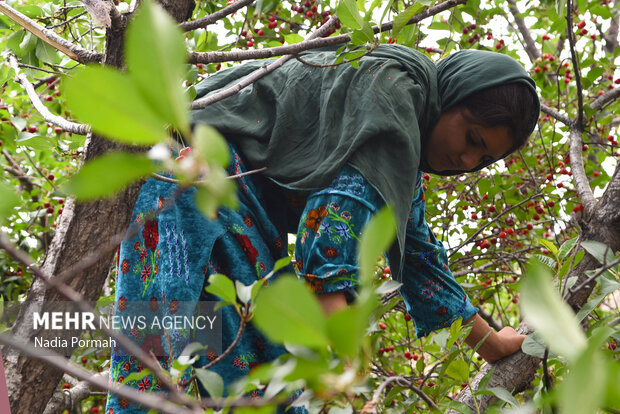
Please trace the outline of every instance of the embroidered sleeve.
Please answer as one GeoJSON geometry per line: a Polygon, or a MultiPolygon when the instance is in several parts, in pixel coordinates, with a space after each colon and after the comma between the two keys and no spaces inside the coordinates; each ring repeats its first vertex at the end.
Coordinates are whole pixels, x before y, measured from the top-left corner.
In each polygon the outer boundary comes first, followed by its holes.
{"type": "Polygon", "coordinates": [[[478,311],[471,303],[463,289],[457,282],[449,269],[447,255],[443,244],[437,240],[425,221],[425,206],[424,193],[422,187],[422,171],[418,175],[415,195],[408,220],[403,273],[403,285],[400,291],[405,301],[407,310],[414,320],[418,337],[425,336],[434,330],[449,326],[458,318],[468,319],[478,311]]]}
{"type": "Polygon", "coordinates": [[[353,289],[358,286],[357,273],[357,248],[360,232],[364,226],[383,203],[379,195],[353,167],[345,166],[328,188],[309,194],[298,228],[295,252],[296,268],[299,275],[305,279],[315,293],[328,293],[353,289]]]}

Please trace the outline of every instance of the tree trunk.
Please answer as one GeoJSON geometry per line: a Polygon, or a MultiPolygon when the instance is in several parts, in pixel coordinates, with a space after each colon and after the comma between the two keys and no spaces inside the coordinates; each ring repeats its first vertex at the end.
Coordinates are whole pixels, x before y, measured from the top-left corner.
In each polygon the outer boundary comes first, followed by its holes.
{"type": "MultiPolygon", "coordinates": [[[[116,236],[125,232],[130,222],[132,211],[140,189],[140,183],[136,183],[119,194],[112,200],[102,200],[80,205],[73,200],[67,200],[53,239],[41,269],[44,273],[53,277],[68,269],[73,265],[90,256],[97,256],[97,261],[93,265],[72,275],[67,283],[75,290],[83,295],[85,301],[95,301],[99,298],[102,288],[110,269],[114,253],[112,249],[103,255],[99,250],[99,246],[105,246],[116,236]]],[[[7,385],[12,414],[31,414],[42,413],[60,382],[63,372],[34,359],[21,355],[14,349],[3,349],[3,355],[7,385]]],[[[106,52],[104,62],[108,65],[122,67],[123,43],[125,24],[118,27],[110,28],[106,35],[106,52]]],[[[87,161],[110,151],[127,148],[98,136],[92,136],[87,139],[83,160],[87,161]]],[[[12,334],[18,338],[31,342],[39,334],[33,330],[32,315],[24,306],[13,327],[12,334]]],[[[54,301],[65,300],[54,290],[47,290],[42,280],[35,280],[28,292],[27,301],[54,301]]],[[[175,17],[182,16],[177,21],[185,20],[191,13],[195,5],[193,0],[165,0],[159,1],[165,9],[173,12],[175,17]]]]}

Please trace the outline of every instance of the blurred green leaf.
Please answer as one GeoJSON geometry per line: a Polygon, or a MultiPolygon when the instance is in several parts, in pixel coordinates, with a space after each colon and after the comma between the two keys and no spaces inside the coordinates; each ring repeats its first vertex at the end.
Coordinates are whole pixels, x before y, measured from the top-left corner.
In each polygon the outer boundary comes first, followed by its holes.
{"type": "Polygon", "coordinates": [[[65,193],[73,195],[79,200],[86,201],[101,198],[108,198],[132,183],[147,177],[158,169],[145,154],[138,154],[122,152],[114,152],[105,154],[86,163],[73,178],[68,181],[62,188],[65,193]]]}
{"type": "Polygon", "coordinates": [[[139,12],[128,26],[126,40],[126,57],[129,75],[151,109],[160,118],[174,126],[185,136],[189,136],[189,112],[188,101],[182,85],[185,73],[186,50],[183,34],[169,15],[159,5],[152,1],[145,1],[140,4],[139,12]]]}
{"type": "Polygon", "coordinates": [[[457,382],[462,383],[469,381],[469,366],[465,361],[461,360],[453,360],[446,369],[445,372],[447,375],[455,379],[457,382]]]}
{"type": "Polygon", "coordinates": [[[216,372],[201,368],[194,368],[195,375],[206,390],[211,398],[221,398],[223,394],[224,388],[224,382],[221,376],[216,372]]]}
{"type": "Polygon", "coordinates": [[[581,245],[588,253],[598,260],[601,264],[605,263],[609,263],[613,261],[614,257],[613,250],[604,244],[596,241],[582,241],[581,245]]]}
{"type": "Polygon", "coordinates": [[[220,207],[224,206],[232,208],[236,208],[238,203],[236,192],[236,186],[234,181],[227,178],[226,172],[222,169],[217,168],[213,168],[199,187],[195,195],[195,201],[197,205],[205,215],[211,219],[217,218],[217,211],[220,207]]]}
{"type": "Polygon", "coordinates": [[[226,167],[230,161],[230,152],[228,144],[222,135],[213,127],[203,124],[199,124],[195,127],[192,142],[192,148],[200,154],[201,158],[209,165],[215,164],[221,167],[226,167]]]}
{"type": "Polygon", "coordinates": [[[20,203],[20,199],[16,192],[14,188],[9,185],[5,183],[0,183],[0,223],[2,223],[13,213],[13,209],[20,203]]]}
{"type": "MultiPolygon", "coordinates": [[[[607,377],[606,376],[607,371],[605,361],[597,348],[598,344],[591,344],[597,346],[590,346],[578,355],[578,357],[571,366],[569,374],[565,380],[558,386],[559,400],[559,405],[563,414],[573,414],[596,413],[601,407],[605,397],[607,377]]],[[[619,380],[614,377],[613,381],[619,380]]]]}
{"type": "Polygon", "coordinates": [[[370,285],[374,274],[374,266],[378,257],[389,248],[395,237],[396,233],[396,221],[391,207],[387,206],[377,212],[362,231],[361,240],[359,244],[359,255],[360,271],[362,284],[370,285]]]}
{"type": "Polygon", "coordinates": [[[125,143],[147,145],[165,141],[167,137],[165,127],[166,119],[161,117],[151,109],[150,105],[142,95],[133,79],[112,68],[96,66],[88,66],[73,76],[65,78],[63,85],[68,107],[80,120],[91,125],[94,131],[111,138],[125,143]]]}
{"type": "Polygon", "coordinates": [[[378,303],[376,299],[373,301],[366,301],[360,306],[351,306],[333,313],[327,318],[327,332],[334,349],[338,354],[347,356],[351,358],[355,358],[359,352],[363,339],[365,338],[368,327],[368,322],[373,311],[378,303]]]}
{"type": "Polygon", "coordinates": [[[325,347],[328,343],[326,331],[326,321],[318,301],[302,282],[291,277],[283,275],[268,287],[261,290],[256,300],[256,307],[253,321],[260,330],[272,341],[279,344],[288,343],[313,347],[325,347]]]}
{"type": "Polygon", "coordinates": [[[543,266],[532,260],[528,268],[527,275],[521,286],[521,305],[527,321],[545,341],[556,354],[566,356],[570,361],[578,358],[586,346],[585,336],[578,324],[574,314],[571,309],[560,297],[553,287],[550,272],[543,266]]]}

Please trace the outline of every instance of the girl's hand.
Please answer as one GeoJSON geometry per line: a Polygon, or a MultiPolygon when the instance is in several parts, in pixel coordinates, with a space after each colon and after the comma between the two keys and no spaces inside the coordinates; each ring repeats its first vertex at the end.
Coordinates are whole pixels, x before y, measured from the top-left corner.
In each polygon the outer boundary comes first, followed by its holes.
{"type": "Polygon", "coordinates": [[[484,358],[487,362],[492,363],[519,350],[526,336],[518,333],[511,327],[505,327],[498,332],[496,332],[477,314],[465,322],[475,322],[469,335],[465,340],[468,345],[473,348],[488,334],[488,336],[477,350],[478,354],[484,358]]]}

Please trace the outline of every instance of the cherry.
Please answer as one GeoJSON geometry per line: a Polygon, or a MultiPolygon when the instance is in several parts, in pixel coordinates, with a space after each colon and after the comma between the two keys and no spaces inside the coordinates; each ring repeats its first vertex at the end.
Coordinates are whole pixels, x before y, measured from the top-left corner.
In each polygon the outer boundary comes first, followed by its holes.
{"type": "Polygon", "coordinates": [[[557,184],[556,187],[559,188],[563,188],[563,182],[562,184],[561,182],[557,184]]]}
{"type": "Polygon", "coordinates": [[[412,352],[406,351],[404,354],[405,358],[410,359],[414,358],[412,357],[414,356],[410,353],[412,352]]]}
{"type": "Polygon", "coordinates": [[[502,44],[501,43],[497,43],[495,46],[496,49],[498,50],[502,48],[502,44]]]}
{"type": "Polygon", "coordinates": [[[384,322],[380,322],[378,325],[380,329],[384,330],[388,328],[387,327],[385,323],[384,322]]]}
{"type": "Polygon", "coordinates": [[[594,177],[598,177],[600,174],[600,172],[598,171],[594,171],[593,174],[594,177]]]}
{"type": "Polygon", "coordinates": [[[496,212],[496,207],[493,205],[491,205],[488,210],[488,211],[492,213],[496,212]]]}
{"type": "Polygon", "coordinates": [[[580,29],[582,30],[578,33],[583,36],[587,34],[588,33],[587,29],[583,28],[585,29],[580,29]]]}
{"type": "Polygon", "coordinates": [[[550,36],[546,34],[542,35],[542,40],[550,40],[550,36]]]}
{"type": "Polygon", "coordinates": [[[48,202],[46,202],[43,204],[45,208],[48,208],[52,205],[48,202]]]}
{"type": "Polygon", "coordinates": [[[534,72],[537,73],[537,74],[541,72],[541,68],[540,67],[536,67],[535,69],[534,67],[534,72]]]}
{"type": "Polygon", "coordinates": [[[47,177],[48,180],[53,181],[55,178],[54,174],[49,174],[47,177]]]}
{"type": "Polygon", "coordinates": [[[58,204],[62,204],[60,205],[64,204],[64,199],[59,199],[58,202],[58,204]]]}
{"type": "Polygon", "coordinates": [[[49,102],[52,101],[53,101],[53,97],[49,95],[48,95],[44,97],[44,100],[49,102]]]}
{"type": "Polygon", "coordinates": [[[85,364],[89,361],[88,360],[87,358],[83,356],[81,359],[81,361],[84,365],[85,364]]]}
{"type": "MultiPolygon", "coordinates": [[[[514,233],[514,229],[512,228],[508,228],[506,231],[507,234],[509,235],[513,235],[514,233]]],[[[500,236],[501,238],[501,233],[500,236]]]]}
{"type": "Polygon", "coordinates": [[[405,314],[404,317],[405,321],[407,322],[411,321],[412,317],[409,314],[405,314]]]}
{"type": "Polygon", "coordinates": [[[499,236],[500,239],[505,239],[507,237],[507,233],[503,231],[501,232],[500,232],[498,236],[499,236]]]}
{"type": "Polygon", "coordinates": [[[555,206],[555,202],[552,200],[551,199],[548,203],[549,207],[553,207],[555,206]]]}
{"type": "Polygon", "coordinates": [[[240,36],[246,37],[247,36],[247,32],[248,31],[244,30],[240,32],[240,36]]]}
{"type": "Polygon", "coordinates": [[[587,144],[584,144],[582,147],[582,151],[584,151],[584,152],[588,150],[588,148],[589,148],[587,144]]]}
{"type": "Polygon", "coordinates": [[[263,36],[264,35],[264,31],[263,29],[259,29],[257,32],[258,37],[259,36],[263,36]]]}
{"type": "Polygon", "coordinates": [[[69,389],[71,388],[71,384],[67,383],[64,383],[63,385],[63,389],[69,389]]]}
{"type": "Polygon", "coordinates": [[[48,214],[52,214],[54,213],[54,209],[50,207],[46,209],[46,211],[48,214]]]}
{"type": "Polygon", "coordinates": [[[59,127],[55,127],[54,130],[55,133],[58,134],[62,133],[63,131],[63,129],[59,127]]]}
{"type": "Polygon", "coordinates": [[[39,130],[38,129],[36,126],[32,125],[30,125],[27,130],[29,130],[27,131],[31,133],[35,133],[39,130]]]}
{"type": "Polygon", "coordinates": [[[254,46],[254,42],[251,40],[250,39],[247,43],[247,46],[250,47],[254,46]]]}
{"type": "Polygon", "coordinates": [[[585,21],[580,21],[577,25],[578,28],[581,29],[585,27],[586,23],[585,21]]]}
{"type": "Polygon", "coordinates": [[[533,225],[530,223],[528,223],[526,227],[527,227],[528,230],[532,230],[533,229],[533,225]]]}
{"type": "Polygon", "coordinates": [[[308,18],[312,18],[314,14],[311,10],[310,10],[306,12],[306,17],[308,18]]]}
{"type": "Polygon", "coordinates": [[[609,345],[609,349],[613,351],[615,351],[617,347],[615,343],[613,342],[612,341],[609,345]]]}
{"type": "Polygon", "coordinates": [[[476,213],[472,213],[471,216],[471,217],[473,220],[477,220],[478,218],[477,214],[476,213]]]}
{"type": "Polygon", "coordinates": [[[414,353],[412,357],[413,360],[416,361],[419,359],[419,355],[414,353]]]}

